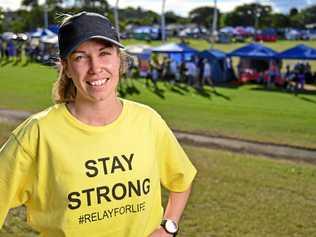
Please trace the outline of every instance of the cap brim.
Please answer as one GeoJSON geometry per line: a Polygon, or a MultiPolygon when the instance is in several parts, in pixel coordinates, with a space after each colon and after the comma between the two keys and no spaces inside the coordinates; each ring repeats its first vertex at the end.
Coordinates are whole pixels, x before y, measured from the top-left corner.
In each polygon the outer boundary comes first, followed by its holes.
{"type": "Polygon", "coordinates": [[[69,51],[69,52],[66,53],[63,58],[67,58],[67,56],[73,52],[78,46],[79,48],[79,45],[86,41],[90,40],[91,39],[101,39],[105,41],[109,42],[120,48],[125,49],[125,46],[117,41],[114,40],[104,36],[100,36],[96,35],[98,36],[94,36],[88,37],[86,38],[81,40],[74,45],[69,51]]]}
{"type": "Polygon", "coordinates": [[[89,39],[94,39],[94,38],[98,39],[102,39],[109,42],[114,44],[120,48],[124,49],[126,47],[120,43],[119,42],[114,40],[107,37],[101,36],[91,36],[93,37],[89,37],[89,39]]]}

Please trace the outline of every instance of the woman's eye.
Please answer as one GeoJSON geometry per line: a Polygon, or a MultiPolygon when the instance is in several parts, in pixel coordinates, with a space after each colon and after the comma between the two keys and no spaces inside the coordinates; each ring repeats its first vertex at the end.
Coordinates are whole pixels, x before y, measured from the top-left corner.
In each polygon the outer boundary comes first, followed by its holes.
{"type": "Polygon", "coordinates": [[[83,55],[80,55],[76,56],[75,60],[78,61],[80,61],[84,59],[85,57],[83,55]]]}
{"type": "Polygon", "coordinates": [[[105,51],[101,51],[103,52],[100,52],[100,56],[105,56],[110,55],[110,52],[105,51]]]}

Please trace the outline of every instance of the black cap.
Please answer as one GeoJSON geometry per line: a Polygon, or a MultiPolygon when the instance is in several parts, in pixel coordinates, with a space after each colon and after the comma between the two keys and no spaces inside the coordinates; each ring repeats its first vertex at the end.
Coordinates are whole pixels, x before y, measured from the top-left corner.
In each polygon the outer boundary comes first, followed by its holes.
{"type": "Polygon", "coordinates": [[[64,59],[82,43],[90,39],[94,38],[103,39],[121,48],[125,47],[120,43],[118,33],[114,27],[108,19],[100,14],[88,12],[82,12],[68,18],[64,23],[60,26],[58,34],[59,50],[60,58],[64,59]]]}

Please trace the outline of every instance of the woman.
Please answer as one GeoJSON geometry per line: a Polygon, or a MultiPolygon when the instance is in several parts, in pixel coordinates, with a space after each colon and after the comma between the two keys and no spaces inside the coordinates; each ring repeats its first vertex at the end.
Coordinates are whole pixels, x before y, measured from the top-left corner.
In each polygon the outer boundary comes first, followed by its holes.
{"type": "Polygon", "coordinates": [[[29,224],[44,236],[114,236],[118,237],[175,236],[178,231],[178,223],[188,198],[196,171],[166,124],[156,112],[144,105],[118,98],[116,91],[120,75],[124,67],[124,55],[120,49],[124,47],[120,42],[116,31],[108,19],[98,14],[83,12],[66,18],[61,25],[59,32],[59,47],[62,68],[54,89],[55,105],[38,114],[32,116],[15,129],[0,151],[0,226],[9,208],[22,204],[27,206],[29,224]],[[161,204],[161,194],[160,183],[169,190],[169,200],[164,213],[161,204]]]}

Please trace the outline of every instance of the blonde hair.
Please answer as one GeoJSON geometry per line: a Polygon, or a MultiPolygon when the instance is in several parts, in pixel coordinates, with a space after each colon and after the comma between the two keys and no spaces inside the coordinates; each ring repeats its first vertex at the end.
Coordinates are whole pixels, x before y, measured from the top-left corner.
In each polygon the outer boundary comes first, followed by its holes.
{"type": "MultiPolygon", "coordinates": [[[[72,102],[75,100],[76,94],[76,88],[71,78],[67,76],[64,66],[60,63],[59,68],[59,75],[57,81],[54,83],[52,91],[52,96],[54,103],[63,103],[72,102]]],[[[120,78],[127,71],[128,65],[130,62],[130,56],[124,51],[118,48],[118,52],[120,59],[120,63],[119,72],[120,78]]]]}

